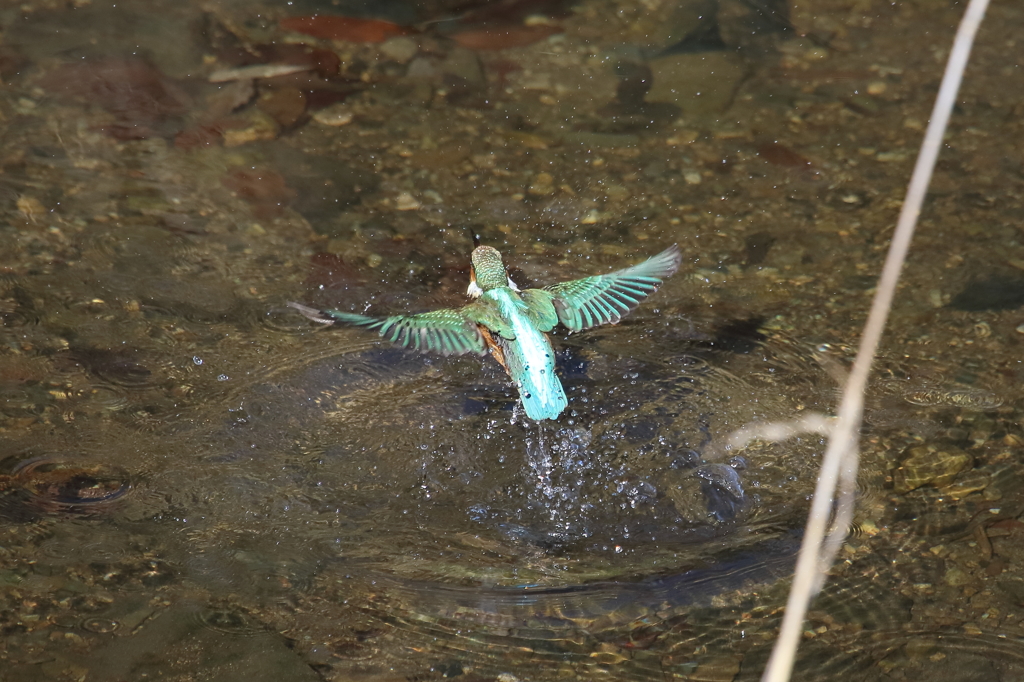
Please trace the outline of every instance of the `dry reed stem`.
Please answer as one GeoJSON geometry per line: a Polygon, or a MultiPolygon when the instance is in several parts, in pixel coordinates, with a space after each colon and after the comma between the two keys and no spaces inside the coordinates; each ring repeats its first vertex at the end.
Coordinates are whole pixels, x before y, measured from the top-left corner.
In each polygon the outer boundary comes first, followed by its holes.
{"type": "Polygon", "coordinates": [[[780,442],[805,433],[816,433],[822,435],[828,435],[832,433],[835,423],[835,418],[815,412],[810,412],[797,419],[786,422],[757,422],[746,425],[730,434],[725,447],[726,451],[744,449],[752,440],[764,440],[772,442],[780,442]]]}
{"type": "Polygon", "coordinates": [[[820,589],[853,517],[854,495],[858,463],[858,449],[865,388],[871,367],[891,305],[900,273],[926,193],[977,30],[988,6],[988,0],[971,0],[957,30],[929,125],[924,137],[865,327],[856,358],[844,390],[838,414],[821,467],[791,590],[779,635],[761,682],[787,682],[790,678],[806,612],[812,598],[820,589]],[[837,485],[839,498],[830,530],[826,538],[826,528],[832,515],[837,485]]]}

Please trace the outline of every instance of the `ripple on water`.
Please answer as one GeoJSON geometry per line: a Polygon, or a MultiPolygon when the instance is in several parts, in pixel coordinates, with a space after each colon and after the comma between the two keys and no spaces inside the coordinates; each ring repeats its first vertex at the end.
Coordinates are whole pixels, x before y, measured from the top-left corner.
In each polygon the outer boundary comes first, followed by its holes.
{"type": "MultiPolygon", "coordinates": [[[[191,582],[215,593],[227,592],[258,595],[262,601],[282,599],[291,594],[307,591],[312,585],[312,573],[316,563],[316,555],[308,548],[283,540],[280,553],[272,557],[260,552],[255,547],[252,551],[244,549],[246,538],[240,536],[230,537],[220,536],[219,547],[208,547],[201,551],[190,552],[182,562],[182,574],[191,582]]],[[[203,538],[191,538],[201,545],[207,545],[203,538]]]]}
{"type": "Polygon", "coordinates": [[[87,386],[79,392],[69,404],[66,410],[88,414],[100,414],[118,412],[126,409],[130,403],[128,393],[123,387],[112,384],[95,383],[87,386]]]}
{"type": "MultiPolygon", "coordinates": [[[[96,528],[94,523],[87,529],[83,528],[76,522],[55,525],[51,529],[46,538],[39,543],[39,551],[55,565],[76,563],[86,559],[92,562],[112,563],[120,561],[138,552],[138,547],[133,547],[129,538],[117,528],[96,528]],[[86,535],[86,530],[90,541],[83,542],[82,538],[86,535]]],[[[81,523],[92,523],[88,519],[81,523]]]]}
{"type": "Polygon", "coordinates": [[[120,621],[98,617],[92,617],[81,621],[79,627],[86,631],[98,634],[111,634],[116,633],[121,627],[120,621]]]}
{"type": "Polygon", "coordinates": [[[665,659],[671,662],[666,671],[682,673],[702,660],[699,653],[708,643],[736,641],[738,614],[711,606],[724,595],[756,592],[789,574],[799,538],[792,537],[725,556],[714,566],[692,568],[660,577],[652,577],[630,582],[607,581],[553,588],[521,586],[516,588],[474,587],[417,582],[376,574],[372,576],[374,598],[371,608],[380,618],[414,637],[438,638],[476,658],[474,665],[494,666],[494,657],[528,653],[531,664],[542,660],[571,661],[596,665],[627,663],[636,672],[661,672],[665,659]]]}
{"type": "Polygon", "coordinates": [[[50,456],[27,458],[10,457],[0,463],[0,515],[15,519],[50,514],[92,515],[108,512],[132,491],[133,483],[130,474],[119,467],[101,463],[90,463],[50,456]]]}
{"type": "Polygon", "coordinates": [[[239,608],[233,607],[226,607],[218,608],[214,607],[195,610],[189,614],[190,619],[202,628],[237,637],[250,637],[264,634],[268,631],[260,622],[239,608]]]}
{"type": "MultiPolygon", "coordinates": [[[[595,565],[576,577],[643,572],[649,564],[662,571],[681,546],[686,555],[700,550],[684,548],[789,518],[802,503],[793,486],[809,487],[811,479],[790,479],[794,462],[808,469],[807,447],[753,449],[745,470],[721,463],[701,463],[701,448],[735,424],[766,413],[765,403],[744,400],[753,389],[735,376],[720,373],[704,359],[676,354],[658,363],[605,355],[587,361],[586,368],[565,378],[573,398],[564,429],[522,422],[499,401],[487,400],[483,411],[462,409],[484,389],[507,398],[512,391],[500,370],[477,358],[432,358],[372,343],[370,348],[324,347],[278,359],[255,376],[236,384],[225,399],[231,403],[225,423],[200,436],[205,476],[186,467],[178,478],[189,488],[218,490],[216,495],[180,493],[177,497],[228,505],[234,494],[242,527],[258,516],[252,511],[279,507],[279,499],[309,500],[310,507],[324,509],[324,521],[346,519],[357,528],[333,538],[337,553],[369,557],[399,573],[451,580],[452,565],[444,549],[453,533],[480,538],[470,561],[459,563],[459,575],[495,580],[495,562],[486,546],[502,548],[496,554],[517,557],[541,555],[535,575],[557,575],[550,567],[579,552],[595,565]],[[681,451],[696,453],[686,478],[693,488],[680,491],[671,465],[681,451]],[[422,543],[415,559],[396,549],[404,544],[375,540],[386,529],[388,537],[422,543]],[[296,487],[297,496],[280,494],[280,484],[296,487]],[[760,505],[747,492],[753,479],[760,505]]],[[[329,525],[313,528],[324,544],[331,542],[329,525]]],[[[500,581],[516,579],[499,565],[500,581]]],[[[772,404],[789,405],[777,396],[772,404]]]]}
{"type": "Polygon", "coordinates": [[[811,640],[802,645],[794,676],[811,675],[816,679],[856,679],[1015,680],[1024,679],[1024,643],[1018,638],[995,632],[965,634],[954,629],[865,631],[859,634],[847,633],[836,627],[836,636],[823,638],[821,642],[811,640]]]}
{"type": "MultiPolygon", "coordinates": [[[[370,600],[377,619],[399,625],[410,640],[437,635],[456,648],[479,652],[478,643],[503,654],[521,650],[567,653],[603,666],[624,651],[642,649],[651,638],[680,636],[690,608],[708,609],[711,598],[774,584],[792,563],[791,551],[778,544],[802,521],[818,439],[792,445],[753,445],[735,462],[707,462],[708,445],[749,420],[783,418],[797,400],[746,381],[743,370],[725,372],[711,359],[655,348],[642,358],[579,347],[564,378],[572,402],[558,424],[526,422],[513,408],[514,388],[489,359],[428,357],[371,342],[346,346],[357,335],[311,333],[301,352],[285,352],[210,400],[196,420],[175,425],[176,459],[168,460],[161,482],[187,533],[188,558],[179,558],[185,579],[212,591],[266,596],[265,583],[283,580],[282,592],[304,589],[293,577],[335,570],[368,578],[365,590],[348,583],[335,597],[360,606],[370,600]],[[273,559],[293,554],[297,568],[273,559]]],[[[710,616],[694,647],[712,635],[730,641],[736,615],[710,616]]],[[[686,673],[694,658],[673,649],[671,671],[686,673]]],[[[280,340],[281,345],[295,343],[289,330],[280,340]]],[[[649,657],[641,668],[659,669],[649,657]]]]}

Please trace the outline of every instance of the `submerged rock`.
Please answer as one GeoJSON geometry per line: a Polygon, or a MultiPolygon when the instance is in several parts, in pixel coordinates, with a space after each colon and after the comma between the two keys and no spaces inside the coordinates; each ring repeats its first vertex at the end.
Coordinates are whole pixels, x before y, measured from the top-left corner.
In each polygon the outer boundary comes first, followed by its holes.
{"type": "Polygon", "coordinates": [[[952,446],[914,445],[906,450],[900,466],[893,473],[894,490],[899,493],[905,493],[927,485],[942,487],[951,484],[958,474],[967,469],[973,464],[973,457],[960,449],[952,446]]]}
{"type": "Polygon", "coordinates": [[[649,63],[654,83],[646,97],[647,103],[668,103],[680,107],[685,115],[704,116],[717,114],[725,110],[732,101],[736,89],[745,76],[746,68],[738,56],[724,52],[697,54],[674,54],[656,58],[649,63]]]}

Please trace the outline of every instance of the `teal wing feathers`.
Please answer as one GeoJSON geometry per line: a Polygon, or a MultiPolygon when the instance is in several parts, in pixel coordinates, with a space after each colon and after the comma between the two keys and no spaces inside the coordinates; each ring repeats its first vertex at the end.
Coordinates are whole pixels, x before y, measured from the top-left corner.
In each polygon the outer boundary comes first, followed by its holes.
{"type": "Polygon", "coordinates": [[[318,310],[291,301],[289,305],[311,320],[326,324],[342,324],[364,327],[375,330],[385,339],[398,345],[417,350],[434,352],[446,355],[457,355],[469,353],[482,354],[486,352],[486,343],[475,318],[480,317],[478,307],[474,304],[458,309],[442,309],[419,314],[394,316],[379,318],[332,310],[318,310]]]}
{"type": "MultiPolygon", "coordinates": [[[[678,246],[674,245],[638,265],[607,274],[568,281],[550,286],[541,291],[549,293],[559,321],[571,331],[578,331],[606,323],[616,323],[649,295],[656,291],[663,279],[673,274],[680,267],[681,255],[678,246]]],[[[526,294],[533,290],[523,291],[524,299],[526,294]]]]}

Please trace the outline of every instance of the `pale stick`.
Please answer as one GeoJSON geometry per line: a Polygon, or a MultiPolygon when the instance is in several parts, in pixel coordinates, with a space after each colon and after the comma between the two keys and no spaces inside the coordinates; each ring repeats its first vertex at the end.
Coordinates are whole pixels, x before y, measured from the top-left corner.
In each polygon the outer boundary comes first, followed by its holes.
{"type": "Polygon", "coordinates": [[[847,383],[819,475],[792,586],[779,634],[761,682],[786,682],[790,678],[806,612],[811,599],[819,591],[852,519],[858,459],[859,434],[866,382],[892,302],[899,276],[925,196],[976,33],[988,6],[988,0],[971,0],[957,31],[929,125],[926,131],[864,330],[860,346],[847,383]],[[825,532],[831,516],[838,482],[839,501],[829,537],[825,540],[825,532]]]}

